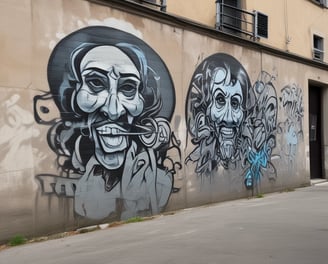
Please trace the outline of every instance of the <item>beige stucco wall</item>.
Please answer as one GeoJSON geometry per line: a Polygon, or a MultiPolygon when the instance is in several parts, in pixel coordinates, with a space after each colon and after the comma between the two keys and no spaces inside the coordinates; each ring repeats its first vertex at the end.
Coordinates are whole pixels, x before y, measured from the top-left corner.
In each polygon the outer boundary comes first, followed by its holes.
{"type": "MultiPolygon", "coordinates": [[[[210,176],[200,177],[195,172],[195,163],[185,164],[185,160],[195,147],[191,142],[191,135],[187,133],[187,126],[185,110],[189,87],[193,73],[204,60],[215,53],[225,53],[231,55],[242,64],[248,74],[252,85],[258,78],[262,70],[269,73],[279,101],[283,87],[294,84],[301,89],[303,94],[304,116],[302,120],[303,139],[298,142],[295,155],[291,160],[287,160],[285,154],[285,135],[281,133],[276,134],[276,146],[273,150],[271,160],[278,173],[275,181],[270,181],[264,169],[262,179],[253,194],[277,191],[309,184],[308,109],[308,80],[320,81],[321,85],[328,85],[328,77],[326,71],[268,53],[244,44],[219,40],[176,25],[170,25],[124,11],[79,0],[36,0],[14,1],[0,2],[0,23],[8,27],[2,27],[0,33],[1,44],[0,55],[2,59],[0,70],[2,149],[0,156],[0,198],[2,202],[0,206],[0,242],[18,233],[31,236],[67,230],[96,222],[77,216],[74,212],[73,198],[42,194],[36,175],[43,174],[60,176],[60,172],[56,163],[56,156],[47,143],[47,135],[49,127],[39,124],[34,120],[33,98],[38,95],[49,92],[47,77],[47,67],[50,56],[56,44],[74,31],[90,26],[103,26],[112,27],[132,34],[146,43],[158,54],[165,64],[172,78],[174,84],[176,101],[174,114],[170,122],[171,129],[180,143],[181,157],[175,151],[171,157],[181,160],[182,167],[175,175],[174,186],[181,190],[170,195],[165,211],[174,210],[213,202],[250,196],[253,192],[246,189],[244,185],[243,173],[241,169],[225,169],[219,166],[210,176]]],[[[51,116],[44,114],[45,119],[59,118],[60,114],[54,102],[50,101],[46,103],[51,116]]],[[[279,105],[277,123],[285,122],[286,118],[283,108],[279,105]]],[[[105,219],[106,221],[117,220],[116,216],[105,219]]],[[[325,127],[325,145],[327,145],[327,130],[325,127]]]]}
{"type": "MultiPolygon", "coordinates": [[[[308,0],[284,0],[268,1],[256,0],[248,1],[241,0],[241,8],[250,12],[255,10],[268,15],[268,38],[260,38],[258,41],[263,44],[308,58],[312,59],[313,39],[313,34],[317,35],[324,38],[324,51],[328,51],[328,42],[325,41],[328,37],[328,32],[326,26],[328,22],[328,8],[320,6],[308,0]]],[[[167,12],[184,17],[213,28],[215,28],[215,23],[216,9],[214,0],[208,1],[199,1],[195,0],[183,1],[179,1],[167,0],[167,12]]],[[[324,61],[328,63],[328,57],[324,55],[324,61]]]]}
{"type": "MultiPolygon", "coordinates": [[[[256,1],[246,1],[246,10],[257,10],[268,15],[269,19],[269,39],[261,39],[259,42],[309,58],[312,58],[313,40],[313,33],[327,40],[328,34],[327,29],[325,25],[328,23],[328,9],[317,5],[308,0],[299,1],[297,0],[281,0],[272,2],[256,1]]],[[[328,50],[327,41],[324,41],[324,50],[328,50]]],[[[327,56],[325,56],[323,61],[327,62],[327,56]]]]}
{"type": "Polygon", "coordinates": [[[216,7],[215,0],[209,0],[197,1],[193,0],[189,1],[185,1],[167,0],[167,12],[192,20],[196,21],[196,22],[204,24],[210,27],[215,27],[216,15],[216,7]]]}

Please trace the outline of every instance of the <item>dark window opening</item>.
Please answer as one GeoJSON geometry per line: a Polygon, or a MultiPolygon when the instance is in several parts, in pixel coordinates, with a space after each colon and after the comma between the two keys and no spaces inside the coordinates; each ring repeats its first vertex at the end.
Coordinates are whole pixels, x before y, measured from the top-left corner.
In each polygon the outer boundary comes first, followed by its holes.
{"type": "Polygon", "coordinates": [[[222,5],[221,6],[221,23],[223,31],[234,34],[239,33],[241,28],[241,21],[242,11],[238,8],[240,8],[240,1],[238,0],[218,0],[217,2],[222,5]]]}
{"type": "Polygon", "coordinates": [[[262,13],[258,12],[257,13],[257,35],[260,37],[268,38],[268,16],[262,13]]]}
{"type": "Polygon", "coordinates": [[[313,35],[313,59],[320,60],[321,60],[322,62],[324,53],[323,46],[324,48],[323,38],[317,35],[313,35]]]}

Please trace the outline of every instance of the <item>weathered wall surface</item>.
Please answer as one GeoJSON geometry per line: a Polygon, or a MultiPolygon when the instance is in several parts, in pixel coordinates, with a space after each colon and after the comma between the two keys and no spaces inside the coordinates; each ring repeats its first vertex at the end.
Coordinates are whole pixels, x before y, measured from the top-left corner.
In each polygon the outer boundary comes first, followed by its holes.
{"type": "Polygon", "coordinates": [[[22,1],[1,1],[0,20],[3,26],[0,33],[1,43],[0,85],[1,93],[1,129],[0,180],[0,241],[19,233],[32,236],[72,229],[80,226],[152,214],[219,201],[287,189],[309,184],[307,96],[308,80],[319,80],[328,84],[328,79],[324,71],[251,48],[224,41],[108,7],[77,0],[71,1],[26,0],[22,1]]]}

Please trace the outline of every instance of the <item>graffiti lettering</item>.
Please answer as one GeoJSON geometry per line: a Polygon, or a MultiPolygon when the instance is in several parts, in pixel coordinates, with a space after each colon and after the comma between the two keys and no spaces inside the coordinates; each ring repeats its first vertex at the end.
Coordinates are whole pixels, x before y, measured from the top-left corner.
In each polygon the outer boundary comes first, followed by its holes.
{"type": "Polygon", "coordinates": [[[303,97],[301,88],[294,84],[283,87],[281,93],[280,102],[286,117],[285,121],[279,124],[280,127],[285,136],[286,145],[285,146],[285,153],[291,163],[295,159],[298,142],[303,139],[303,124],[302,124],[304,113],[303,101],[303,97]]]}
{"type": "Polygon", "coordinates": [[[254,85],[254,89],[257,100],[254,109],[249,117],[250,123],[247,128],[251,128],[251,133],[247,134],[252,136],[245,142],[250,143],[246,155],[249,166],[245,175],[245,184],[247,188],[252,188],[254,184],[259,182],[262,176],[261,169],[270,167],[273,170],[266,170],[270,173],[269,178],[274,180],[276,177],[276,171],[271,161],[272,150],[276,145],[277,119],[277,98],[275,89],[273,85],[273,77],[266,72],[261,72],[260,76],[254,85]]]}

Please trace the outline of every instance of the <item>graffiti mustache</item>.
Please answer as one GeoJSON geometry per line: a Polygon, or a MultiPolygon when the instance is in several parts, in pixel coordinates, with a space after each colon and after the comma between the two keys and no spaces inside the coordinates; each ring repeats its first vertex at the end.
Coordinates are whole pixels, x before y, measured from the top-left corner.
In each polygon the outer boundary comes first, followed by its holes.
{"type": "Polygon", "coordinates": [[[139,125],[135,124],[131,124],[122,122],[113,122],[108,120],[104,120],[99,122],[92,124],[92,127],[96,129],[98,133],[103,134],[109,134],[115,136],[142,135],[144,135],[153,134],[155,131],[149,127],[139,125]]]}

